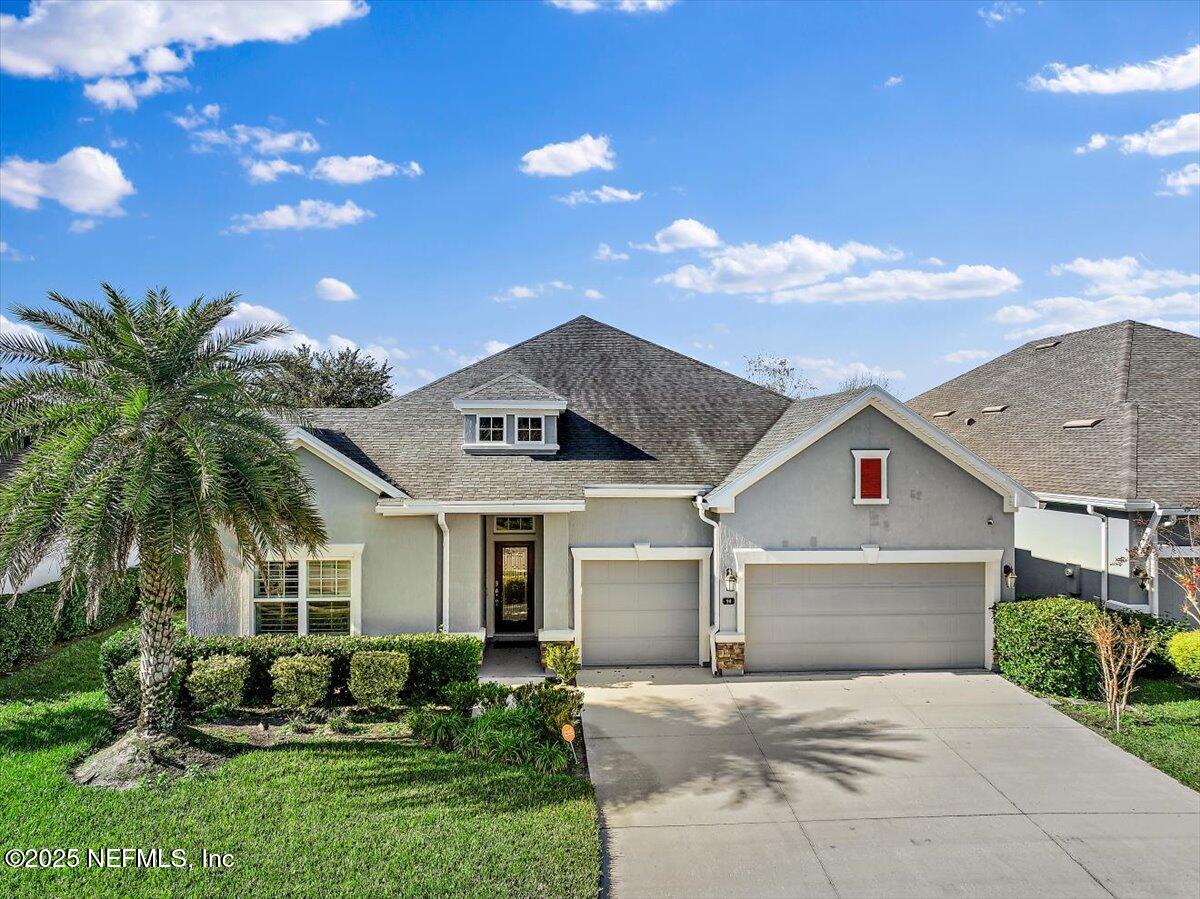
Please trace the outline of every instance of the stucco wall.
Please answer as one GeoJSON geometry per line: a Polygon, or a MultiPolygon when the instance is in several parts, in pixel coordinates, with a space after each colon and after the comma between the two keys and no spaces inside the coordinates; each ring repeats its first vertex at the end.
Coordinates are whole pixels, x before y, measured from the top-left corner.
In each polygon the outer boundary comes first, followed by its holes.
{"type": "Polygon", "coordinates": [[[1019,509],[1016,516],[1015,535],[1018,580],[1017,591],[1020,595],[1074,595],[1084,599],[1098,599],[1101,594],[1101,572],[1107,563],[1109,574],[1109,599],[1136,604],[1145,603],[1144,594],[1129,577],[1129,563],[1113,563],[1128,552],[1131,540],[1136,543],[1136,535],[1131,532],[1130,522],[1124,513],[1110,512],[1109,518],[1107,550],[1101,559],[1101,519],[1086,514],[1084,508],[1019,509]],[[1068,567],[1075,573],[1071,577],[1065,573],[1068,567]]]}
{"type": "MultiPolygon", "coordinates": [[[[856,549],[867,543],[886,549],[1004,549],[1004,564],[1013,564],[1014,515],[1004,512],[1004,497],[874,409],[867,408],[736,497],[736,512],[721,515],[721,552],[716,571],[735,566],[732,549],[741,547],[771,549],[856,549]],[[888,449],[888,505],[859,506],[853,505],[854,483],[852,449],[888,449]]],[[[736,630],[736,606],[721,605],[721,629],[736,630]]],[[[1005,587],[1004,598],[1012,596],[1005,587]]]]}
{"type": "MultiPolygon", "coordinates": [[[[304,450],[298,450],[302,466],[315,488],[317,505],[324,517],[329,543],[364,543],[362,558],[362,628],[366,635],[436,630],[439,610],[439,533],[433,516],[384,518],[375,512],[376,494],[304,450]]],[[[188,583],[188,623],[195,633],[237,633],[239,618],[234,595],[208,595],[194,578],[188,583]]],[[[237,590],[236,577],[227,580],[226,593],[237,590]]]]}
{"type": "Polygon", "coordinates": [[[452,632],[475,632],[484,626],[482,617],[483,563],[483,533],[482,516],[475,514],[452,514],[446,516],[450,542],[449,591],[450,620],[448,629],[452,632]]]}

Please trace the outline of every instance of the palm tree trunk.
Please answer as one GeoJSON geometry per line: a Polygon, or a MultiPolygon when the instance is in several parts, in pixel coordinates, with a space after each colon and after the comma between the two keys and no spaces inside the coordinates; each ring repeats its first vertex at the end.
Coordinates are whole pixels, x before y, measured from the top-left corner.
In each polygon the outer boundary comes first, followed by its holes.
{"type": "Polygon", "coordinates": [[[174,668],[172,619],[177,586],[170,567],[155,552],[141,557],[139,580],[141,607],[140,658],[141,705],[137,728],[139,736],[151,740],[163,738],[174,730],[176,717],[176,696],[171,686],[174,668]]]}

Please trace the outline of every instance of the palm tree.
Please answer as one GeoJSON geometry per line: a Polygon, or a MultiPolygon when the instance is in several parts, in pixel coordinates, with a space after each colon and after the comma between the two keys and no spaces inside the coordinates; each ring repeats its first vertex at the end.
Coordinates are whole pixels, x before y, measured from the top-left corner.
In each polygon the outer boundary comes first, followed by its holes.
{"type": "Polygon", "coordinates": [[[264,382],[281,365],[281,355],[254,346],[288,332],[274,325],[219,326],[234,309],[235,294],[175,307],[166,290],[152,290],[138,303],[104,283],[105,303],[99,304],[48,294],[57,309],[15,308],[16,317],[53,335],[52,340],[14,329],[0,335],[0,362],[24,364],[0,374],[0,459],[16,457],[13,469],[0,484],[0,572],[17,586],[51,550],[63,553],[60,603],[78,585],[85,584],[89,617],[95,614],[102,588],[123,573],[133,547],[139,554],[141,708],[135,735],[150,742],[166,737],[175,725],[173,614],[189,570],[196,570],[209,590],[221,583],[229,567],[221,536],[231,535],[244,562],[262,563],[267,553],[323,545],[326,534],[309,485],[286,439],[286,428],[264,382]]]}

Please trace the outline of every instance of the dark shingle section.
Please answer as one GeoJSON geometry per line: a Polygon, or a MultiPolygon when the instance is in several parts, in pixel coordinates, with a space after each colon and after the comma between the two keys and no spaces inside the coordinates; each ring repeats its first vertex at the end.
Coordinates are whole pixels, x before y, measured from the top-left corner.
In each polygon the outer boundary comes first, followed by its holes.
{"type": "Polygon", "coordinates": [[[848,403],[866,389],[839,392],[826,395],[796,399],[784,413],[725,478],[725,482],[735,479],[753,467],[848,403]]]}
{"type": "Polygon", "coordinates": [[[979,455],[1035,492],[1148,500],[1171,504],[1200,502],[1200,339],[1133,320],[1058,336],[1056,347],[1033,349],[1049,339],[1034,340],[911,400],[909,406],[979,455]],[[1063,429],[1066,420],[1102,418],[1093,428],[1063,429]],[[1007,403],[1005,412],[985,415],[979,412],[985,406],[1007,403]],[[949,418],[933,418],[937,411],[955,409],[949,418]],[[964,422],[968,416],[975,418],[973,426],[964,422]]]}
{"type": "Polygon", "coordinates": [[[573,499],[582,497],[582,485],[597,483],[719,483],[789,407],[790,399],[753,383],[586,317],[582,316],[371,410],[313,410],[308,414],[320,437],[378,473],[416,498],[444,500],[573,499]],[[452,401],[513,371],[568,401],[568,409],[559,417],[559,452],[550,456],[470,456],[462,451],[462,418],[452,401]]]}
{"type": "Polygon", "coordinates": [[[564,398],[517,372],[511,372],[500,376],[461,395],[457,399],[465,401],[470,400],[539,401],[560,401],[564,398]]]}

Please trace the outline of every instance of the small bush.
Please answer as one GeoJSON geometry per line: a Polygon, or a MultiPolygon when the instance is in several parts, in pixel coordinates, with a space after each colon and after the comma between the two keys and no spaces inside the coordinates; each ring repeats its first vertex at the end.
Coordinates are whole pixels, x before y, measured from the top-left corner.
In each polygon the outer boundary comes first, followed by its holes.
{"type": "Polygon", "coordinates": [[[274,691],[274,704],[282,708],[291,709],[308,709],[323,703],[329,694],[332,664],[329,658],[322,656],[291,655],[283,657],[274,662],[270,670],[274,691]]]}
{"type": "Polygon", "coordinates": [[[1127,623],[1136,622],[1141,626],[1144,634],[1149,638],[1157,638],[1157,643],[1142,669],[1142,674],[1147,677],[1167,677],[1174,673],[1175,667],[1168,651],[1168,643],[1174,635],[1188,630],[1188,625],[1184,622],[1158,618],[1149,614],[1137,612],[1118,611],[1112,613],[1127,623]]]}
{"type": "Polygon", "coordinates": [[[1177,671],[1184,676],[1192,678],[1200,678],[1200,630],[1191,630],[1177,633],[1171,637],[1168,646],[1169,657],[1177,671]]]}
{"type": "Polygon", "coordinates": [[[221,655],[197,660],[192,666],[191,672],[186,681],[187,690],[195,707],[210,711],[222,711],[231,709],[241,704],[249,674],[249,663],[247,659],[235,656],[221,655]]]}
{"type": "Polygon", "coordinates": [[[140,706],[140,658],[134,658],[123,664],[113,672],[110,680],[111,688],[106,687],[106,694],[109,701],[112,705],[127,710],[137,710],[140,706]]]}
{"type": "Polygon", "coordinates": [[[1065,596],[997,604],[994,609],[994,660],[999,671],[1012,681],[1034,691],[1059,695],[1082,697],[1094,692],[1099,683],[1099,668],[1088,632],[1088,625],[1099,617],[1100,611],[1092,604],[1065,596]]]}
{"type": "Polygon", "coordinates": [[[455,713],[468,716],[477,704],[484,710],[495,707],[506,705],[509,697],[513,692],[512,688],[493,682],[480,682],[473,681],[451,684],[445,691],[446,703],[455,713]]]}
{"type": "Polygon", "coordinates": [[[561,740],[561,729],[566,724],[572,724],[579,719],[583,702],[583,692],[573,687],[541,683],[524,685],[513,690],[514,700],[519,706],[531,709],[536,715],[547,736],[554,740],[561,740]]]}
{"type": "Polygon", "coordinates": [[[349,691],[360,705],[375,707],[393,707],[401,704],[401,696],[407,680],[409,666],[407,655],[401,652],[373,651],[356,651],[350,661],[349,691]]]}
{"type": "Polygon", "coordinates": [[[565,684],[573,684],[581,665],[580,655],[578,647],[574,645],[552,644],[545,649],[545,665],[554,671],[557,678],[565,684]]]}

